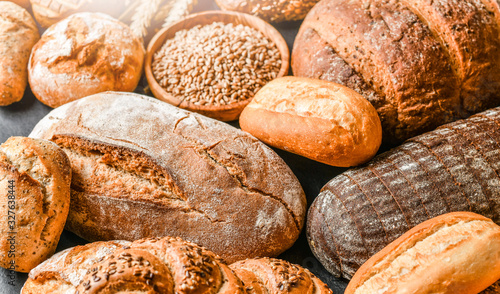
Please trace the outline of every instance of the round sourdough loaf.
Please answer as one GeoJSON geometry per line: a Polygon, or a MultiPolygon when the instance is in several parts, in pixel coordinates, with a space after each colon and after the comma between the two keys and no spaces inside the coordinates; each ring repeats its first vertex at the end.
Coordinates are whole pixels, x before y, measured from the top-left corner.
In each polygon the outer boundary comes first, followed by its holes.
{"type": "Polygon", "coordinates": [[[0,212],[3,217],[0,222],[0,266],[20,272],[27,272],[51,256],[55,251],[66,221],[70,204],[70,194],[71,168],[69,160],[65,153],[53,143],[48,141],[21,137],[12,137],[0,146],[0,212]]]}
{"type": "Polygon", "coordinates": [[[28,72],[27,68],[30,54],[32,48],[39,39],[39,33],[35,22],[27,10],[13,3],[6,1],[0,1],[0,106],[4,106],[9,105],[22,99],[28,82],[28,72]]]}
{"type": "Polygon", "coordinates": [[[375,106],[381,118],[385,142],[398,143],[408,138],[433,129],[440,125],[498,105],[500,100],[500,12],[498,1],[488,0],[442,0],[436,1],[416,0],[322,0],[312,9],[302,24],[295,41],[292,56],[292,66],[295,76],[318,78],[343,84],[359,92],[375,106]]]}
{"type": "Polygon", "coordinates": [[[35,45],[31,54],[29,65],[29,81],[33,94],[43,103],[52,107],[57,107],[64,104],[89,95],[110,90],[123,91],[133,91],[136,87],[141,76],[144,56],[145,52],[141,40],[133,35],[129,27],[109,16],[99,13],[77,13],[51,26],[42,36],[39,42],[35,45]]]}
{"type": "Polygon", "coordinates": [[[286,21],[291,21],[302,20],[310,10],[319,0],[241,0],[215,0],[219,7],[225,10],[236,11],[255,15],[267,21],[275,23],[286,21]]]}
{"type": "Polygon", "coordinates": [[[178,236],[206,247],[230,262],[257,256],[276,256],[291,246],[298,237],[304,221],[306,205],[305,195],[298,181],[287,165],[272,150],[250,135],[219,121],[186,111],[152,98],[135,94],[107,92],[95,95],[70,103],[52,111],[34,129],[30,136],[54,141],[68,154],[73,166],[72,199],[67,228],[90,241],[119,239],[132,240],[153,236],[178,236]]]}
{"type": "Polygon", "coordinates": [[[347,167],[359,165],[368,161],[376,154],[380,146],[382,138],[382,131],[379,117],[375,109],[368,101],[355,91],[335,83],[314,79],[291,77],[284,77],[272,81],[263,87],[255,96],[240,116],[240,125],[242,129],[250,133],[271,146],[295,153],[320,162],[335,166],[347,167]]]}

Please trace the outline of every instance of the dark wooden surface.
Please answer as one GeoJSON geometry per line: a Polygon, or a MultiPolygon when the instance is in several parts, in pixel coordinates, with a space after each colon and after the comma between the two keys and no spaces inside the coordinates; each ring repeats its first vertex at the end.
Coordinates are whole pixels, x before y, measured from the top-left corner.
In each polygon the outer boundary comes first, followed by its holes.
{"type": "MultiPolygon", "coordinates": [[[[39,102],[28,88],[22,101],[6,107],[0,107],[0,143],[5,141],[9,136],[28,136],[31,131],[38,121],[52,109],[39,102]]],[[[283,151],[274,149],[291,168],[301,183],[307,196],[309,206],[319,192],[323,185],[336,175],[346,170],[345,169],[332,167],[283,151]]],[[[307,241],[304,230],[299,239],[293,247],[279,257],[291,262],[302,265],[310,270],[330,286],[335,294],[342,294],[348,281],[337,279],[329,274],[311,253],[307,241]]],[[[19,293],[28,274],[17,274],[11,279],[7,270],[0,268],[0,294],[19,293]],[[13,282],[14,286],[8,285],[9,280],[13,282]]],[[[292,22],[274,25],[284,37],[291,51],[294,39],[301,22],[292,22]]],[[[86,241],[65,230],[61,237],[57,251],[86,243],[86,241]]],[[[194,12],[218,9],[213,0],[200,0],[194,12]]],[[[152,95],[144,91],[147,86],[147,78],[143,77],[139,86],[136,90],[137,93],[152,95]]],[[[231,125],[238,127],[237,122],[232,122],[231,125]]],[[[152,37],[148,35],[146,42],[152,37]]]]}

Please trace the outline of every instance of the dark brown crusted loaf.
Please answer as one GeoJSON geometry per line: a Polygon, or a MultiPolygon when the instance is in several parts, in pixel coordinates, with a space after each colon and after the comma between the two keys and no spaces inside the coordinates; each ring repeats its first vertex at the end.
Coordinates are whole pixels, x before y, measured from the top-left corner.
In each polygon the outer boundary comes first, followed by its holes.
{"type": "Polygon", "coordinates": [[[328,80],[345,85],[359,92],[373,104],[381,117],[385,142],[395,143],[433,129],[440,125],[498,105],[500,97],[500,9],[497,1],[484,0],[323,0],[312,9],[304,21],[296,38],[292,55],[292,66],[294,75],[328,80]]]}
{"type": "Polygon", "coordinates": [[[359,267],[371,256],[411,228],[426,220],[448,212],[459,211],[471,211],[485,216],[500,224],[500,107],[474,115],[467,119],[445,125],[435,130],[409,140],[402,145],[378,156],[364,167],[349,170],[333,179],[324,186],[309,210],[307,226],[308,239],[313,252],[329,272],[335,275],[350,278],[359,267]]]}
{"type": "Polygon", "coordinates": [[[97,293],[124,293],[201,294],[205,293],[220,294],[254,294],[277,293],[304,294],[332,294],[331,290],[321,281],[307,270],[301,267],[282,260],[265,258],[247,260],[227,266],[213,253],[197,245],[178,238],[166,237],[159,239],[144,239],[132,242],[122,241],[98,242],[72,248],[59,253],[30,272],[29,278],[22,289],[22,294],[49,293],[57,294],[68,293],[84,294],[97,293]]]}
{"type": "Polygon", "coordinates": [[[291,246],[298,237],[304,222],[305,210],[305,196],[299,182],[285,163],[269,148],[253,137],[224,123],[185,111],[152,98],[135,94],[109,92],[91,96],[57,109],[47,115],[34,129],[31,136],[50,139],[64,149],[72,162],[73,174],[71,204],[67,228],[88,240],[135,240],[143,237],[160,236],[178,236],[208,248],[229,262],[259,256],[276,256],[291,246]]]}

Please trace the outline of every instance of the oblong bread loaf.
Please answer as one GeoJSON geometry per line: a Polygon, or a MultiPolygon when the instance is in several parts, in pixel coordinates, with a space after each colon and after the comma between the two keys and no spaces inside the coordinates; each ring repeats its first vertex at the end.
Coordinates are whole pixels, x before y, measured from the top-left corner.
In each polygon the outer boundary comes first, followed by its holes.
{"type": "Polygon", "coordinates": [[[91,96],[56,109],[47,115],[34,129],[30,136],[54,141],[67,153],[72,163],[73,173],[71,204],[67,228],[89,241],[118,239],[135,240],[143,237],[178,236],[206,247],[223,257],[228,262],[258,256],[276,256],[291,246],[298,237],[304,221],[306,200],[299,182],[286,164],[269,148],[253,137],[224,123],[183,110],[149,97],[128,93],[109,92],[91,96]]]}

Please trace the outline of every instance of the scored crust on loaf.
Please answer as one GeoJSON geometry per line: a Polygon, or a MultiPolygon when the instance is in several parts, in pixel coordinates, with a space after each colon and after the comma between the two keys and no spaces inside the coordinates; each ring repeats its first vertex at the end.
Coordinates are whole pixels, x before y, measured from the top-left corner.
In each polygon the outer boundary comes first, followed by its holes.
{"type": "Polygon", "coordinates": [[[68,152],[74,172],[71,207],[67,227],[87,240],[136,239],[149,236],[175,235],[204,246],[230,261],[257,256],[276,256],[292,245],[302,228],[305,214],[305,196],[299,183],[285,163],[270,149],[251,136],[227,125],[174,107],[166,103],[137,94],[105,93],[85,98],[53,111],[35,127],[31,135],[54,140],[68,152]]]}
{"type": "Polygon", "coordinates": [[[446,123],[495,106],[500,88],[500,58],[499,15],[498,2],[487,0],[471,0],[407,1],[399,0],[341,1],[325,0],[317,4],[307,16],[296,38],[292,55],[292,69],[297,76],[325,79],[351,87],[373,103],[381,118],[384,132],[384,142],[397,143],[446,123]]]}
{"type": "MultiPolygon", "coordinates": [[[[16,204],[15,215],[15,221],[14,230],[10,230],[7,225],[2,223],[1,246],[0,253],[5,267],[10,260],[8,256],[9,247],[8,236],[10,231],[15,231],[17,236],[15,261],[18,271],[27,272],[54,253],[65,223],[69,208],[69,187],[71,179],[70,163],[67,157],[54,143],[30,138],[12,137],[0,146],[0,168],[4,176],[0,180],[3,191],[7,191],[8,180],[14,180],[15,200],[16,204]]],[[[7,209],[7,195],[1,199],[7,209]]],[[[5,215],[9,215],[5,209],[5,215]]]]}

